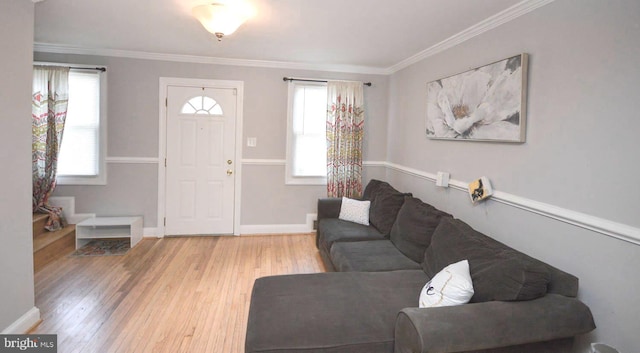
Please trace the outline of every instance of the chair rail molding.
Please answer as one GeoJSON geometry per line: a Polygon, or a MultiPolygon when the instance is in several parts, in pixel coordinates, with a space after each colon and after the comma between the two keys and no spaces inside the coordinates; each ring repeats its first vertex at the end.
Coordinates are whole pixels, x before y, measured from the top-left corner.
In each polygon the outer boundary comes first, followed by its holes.
{"type": "MultiPolygon", "coordinates": [[[[275,166],[282,166],[286,165],[286,159],[245,159],[247,158],[241,160],[241,163],[247,165],[254,165],[275,166]]],[[[363,166],[374,167],[386,167],[387,163],[383,161],[363,161],[363,166]]]]}
{"type": "MultiPolygon", "coordinates": [[[[576,211],[537,201],[505,192],[497,190],[492,195],[491,200],[526,211],[599,233],[635,244],[640,245],[640,228],[602,218],[576,211]]],[[[393,163],[386,162],[387,167],[392,170],[433,182],[435,183],[436,175],[431,173],[393,163]]],[[[449,181],[450,188],[467,193],[467,184],[469,183],[453,179],[449,181]]]]}
{"type": "Polygon", "coordinates": [[[282,166],[286,165],[286,160],[284,159],[243,159],[242,158],[241,163],[245,165],[253,165],[272,166],[282,166]]]}
{"type": "Polygon", "coordinates": [[[159,163],[159,157],[121,157],[109,156],[105,158],[107,163],[118,164],[154,164],[159,163]]]}

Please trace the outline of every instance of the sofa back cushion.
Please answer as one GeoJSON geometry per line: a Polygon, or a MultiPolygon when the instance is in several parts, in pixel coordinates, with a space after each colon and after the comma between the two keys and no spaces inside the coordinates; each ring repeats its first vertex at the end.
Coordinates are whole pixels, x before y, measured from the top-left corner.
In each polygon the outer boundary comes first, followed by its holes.
{"type": "Polygon", "coordinates": [[[372,201],[374,196],[377,192],[379,188],[382,184],[386,184],[389,185],[388,183],[375,179],[371,179],[368,183],[364,190],[362,197],[362,200],[367,200],[372,201]]]}
{"type": "Polygon", "coordinates": [[[412,260],[419,263],[423,261],[425,251],[431,242],[432,236],[442,217],[453,217],[447,213],[439,210],[432,206],[421,201],[420,199],[409,196],[405,196],[403,204],[399,211],[390,233],[390,239],[399,251],[412,260]]]}
{"type": "Polygon", "coordinates": [[[431,277],[449,264],[468,259],[475,293],[470,302],[531,300],[545,295],[550,278],[549,271],[546,264],[534,259],[476,231],[460,220],[449,218],[442,218],[424,255],[423,270],[431,277]]]}
{"type": "Polygon", "coordinates": [[[370,194],[371,200],[369,219],[370,224],[374,226],[379,232],[388,237],[395,221],[398,213],[404,202],[405,196],[411,194],[402,193],[393,188],[392,186],[385,182],[376,181],[377,185],[373,187],[370,194]]]}

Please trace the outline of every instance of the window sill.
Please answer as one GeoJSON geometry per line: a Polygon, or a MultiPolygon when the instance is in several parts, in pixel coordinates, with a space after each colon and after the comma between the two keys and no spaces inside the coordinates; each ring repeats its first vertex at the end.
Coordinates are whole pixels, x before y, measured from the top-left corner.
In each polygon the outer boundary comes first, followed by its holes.
{"type": "Polygon", "coordinates": [[[56,184],[59,185],[106,185],[107,183],[106,179],[106,175],[99,175],[97,176],[58,176],[56,179],[56,184]]]}
{"type": "Polygon", "coordinates": [[[327,180],[326,178],[318,177],[295,177],[287,176],[285,179],[285,184],[288,185],[309,185],[326,186],[327,184],[327,180]]]}

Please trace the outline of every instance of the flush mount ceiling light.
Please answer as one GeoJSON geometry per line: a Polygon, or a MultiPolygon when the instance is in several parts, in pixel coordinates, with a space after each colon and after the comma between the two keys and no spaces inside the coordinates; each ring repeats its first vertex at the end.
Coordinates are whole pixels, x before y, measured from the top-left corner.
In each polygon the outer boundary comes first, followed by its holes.
{"type": "Polygon", "coordinates": [[[212,33],[217,37],[219,42],[224,36],[231,34],[250,17],[250,10],[245,6],[238,6],[237,4],[217,3],[195,6],[192,11],[193,15],[199,20],[206,30],[212,33]]]}

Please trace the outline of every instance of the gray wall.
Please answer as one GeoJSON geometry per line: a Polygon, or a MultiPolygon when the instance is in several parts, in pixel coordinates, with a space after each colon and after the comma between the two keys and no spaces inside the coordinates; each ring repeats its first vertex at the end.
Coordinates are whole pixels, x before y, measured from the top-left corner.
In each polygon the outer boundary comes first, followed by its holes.
{"type": "MultiPolygon", "coordinates": [[[[365,88],[365,102],[367,113],[365,127],[364,160],[382,161],[386,159],[388,76],[305,71],[298,70],[171,62],[122,58],[42,53],[35,53],[35,60],[107,66],[108,98],[108,157],[158,157],[158,94],[160,77],[175,77],[244,81],[244,103],[243,142],[249,137],[257,137],[257,148],[243,147],[243,159],[285,160],[287,104],[287,84],[282,81],[283,76],[341,79],[371,81],[374,86],[365,88]]],[[[145,227],[157,227],[157,164],[109,163],[107,169],[108,184],[104,186],[58,186],[54,196],[76,196],[76,213],[94,213],[104,216],[139,214],[144,215],[145,227]]],[[[242,175],[241,225],[305,224],[307,213],[315,213],[315,199],[326,195],[325,188],[316,186],[288,186],[284,184],[284,165],[245,165],[242,175]]]]}
{"type": "MultiPolygon", "coordinates": [[[[497,190],[640,228],[637,212],[640,191],[635,184],[639,172],[636,135],[640,129],[638,87],[640,80],[639,50],[640,26],[640,3],[634,0],[557,0],[533,12],[411,66],[388,77],[195,64],[72,55],[36,54],[37,60],[109,65],[109,155],[117,157],[157,157],[158,78],[162,76],[241,80],[245,82],[244,137],[258,137],[258,148],[244,148],[244,159],[285,159],[286,87],[281,80],[283,75],[372,80],[375,85],[365,91],[369,112],[365,145],[365,160],[385,161],[427,172],[448,171],[453,179],[467,182],[486,174],[497,190]],[[425,138],[425,83],[523,52],[530,53],[527,141],[524,145],[438,141],[425,138]]],[[[581,282],[580,298],[591,307],[599,329],[578,339],[575,352],[587,352],[588,342],[603,341],[618,347],[623,352],[640,352],[637,336],[640,281],[635,273],[640,266],[640,247],[632,244],[490,200],[478,206],[471,206],[466,195],[458,190],[434,188],[433,182],[391,169],[369,167],[364,177],[386,178],[394,184],[455,215],[493,237],[578,276],[581,282]]],[[[283,167],[247,165],[243,171],[242,224],[301,224],[305,213],[315,212],[315,198],[325,193],[318,187],[284,186],[283,167]]],[[[57,194],[77,196],[77,211],[107,214],[122,211],[145,214],[145,227],[155,227],[157,175],[154,165],[109,164],[109,186],[60,187],[57,194]]]]}
{"type": "Polygon", "coordinates": [[[0,213],[2,217],[0,224],[0,325],[0,331],[4,330],[34,307],[33,251],[31,217],[31,134],[30,103],[32,80],[32,58],[34,15],[33,2],[21,0],[2,0],[0,4],[0,45],[6,49],[0,57],[0,83],[0,105],[2,109],[0,115],[0,164],[2,168],[0,179],[3,189],[0,193],[0,213]]]}
{"type": "MultiPolygon", "coordinates": [[[[633,0],[557,0],[542,8],[393,74],[390,81],[388,155],[390,162],[427,172],[448,171],[453,179],[468,182],[481,176],[488,176],[497,190],[639,228],[638,203],[640,196],[637,179],[640,174],[639,158],[640,104],[638,83],[640,79],[640,2],[633,0]],[[523,52],[530,54],[527,140],[525,144],[507,144],[428,140],[425,134],[425,95],[427,82],[523,52]]],[[[436,189],[431,181],[390,169],[387,178],[400,189],[407,190],[462,219],[481,231],[578,276],[581,282],[580,296],[592,309],[598,328],[594,333],[580,338],[575,351],[587,351],[587,342],[602,341],[618,347],[623,352],[640,352],[639,332],[640,284],[637,271],[640,267],[640,246],[492,201],[473,207],[465,193],[451,189],[436,189]]]]}

